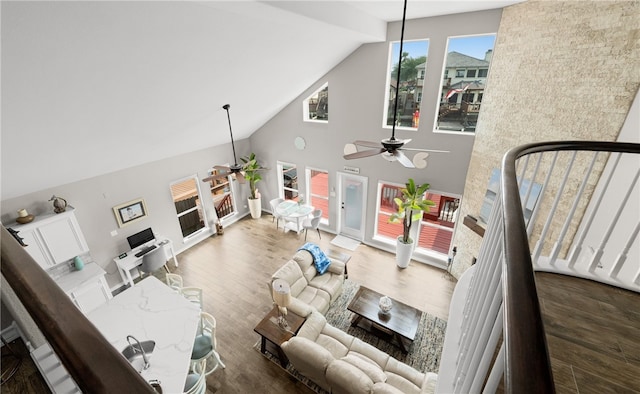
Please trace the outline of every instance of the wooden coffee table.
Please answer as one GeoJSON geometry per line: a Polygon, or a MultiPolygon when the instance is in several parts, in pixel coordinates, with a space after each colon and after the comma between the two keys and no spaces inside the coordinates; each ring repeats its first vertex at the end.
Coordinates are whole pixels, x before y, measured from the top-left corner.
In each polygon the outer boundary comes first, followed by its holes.
{"type": "Polygon", "coordinates": [[[306,319],[289,311],[286,317],[289,326],[289,330],[284,330],[279,327],[276,321],[277,315],[277,307],[274,307],[258,324],[253,330],[261,336],[261,352],[265,354],[268,350],[271,354],[277,355],[283,368],[288,365],[289,361],[280,346],[284,342],[295,336],[306,319]]]}
{"type": "Polygon", "coordinates": [[[357,326],[378,335],[382,335],[396,339],[397,344],[404,353],[408,352],[407,347],[412,343],[415,338],[418,326],[422,316],[422,311],[392,299],[393,307],[391,311],[387,314],[383,314],[380,310],[378,305],[380,298],[384,295],[362,286],[361,286],[348,306],[347,309],[355,314],[351,326],[357,326]],[[363,318],[367,322],[362,322],[363,318]]]}

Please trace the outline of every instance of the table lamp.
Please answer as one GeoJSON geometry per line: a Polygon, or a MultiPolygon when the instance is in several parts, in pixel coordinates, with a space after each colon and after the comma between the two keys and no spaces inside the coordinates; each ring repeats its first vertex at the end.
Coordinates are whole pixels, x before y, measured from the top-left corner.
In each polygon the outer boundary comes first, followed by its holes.
{"type": "Polygon", "coordinates": [[[285,317],[287,313],[287,308],[291,301],[290,287],[288,283],[281,279],[275,279],[272,284],[272,296],[275,303],[278,309],[278,315],[277,322],[279,327],[288,331],[289,327],[285,317]]]}

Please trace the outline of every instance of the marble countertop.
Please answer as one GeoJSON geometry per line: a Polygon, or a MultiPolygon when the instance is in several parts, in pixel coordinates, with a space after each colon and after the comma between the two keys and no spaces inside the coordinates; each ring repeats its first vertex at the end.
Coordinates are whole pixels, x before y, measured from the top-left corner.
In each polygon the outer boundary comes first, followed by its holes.
{"type": "Polygon", "coordinates": [[[155,349],[149,359],[150,367],[140,373],[146,381],[159,379],[164,393],[182,393],[189,368],[192,348],[201,312],[198,307],[173,291],[165,284],[154,277],[148,277],[116,296],[105,304],[89,313],[87,317],[110,343],[120,352],[128,345],[126,338],[130,334],[140,341],[155,340],[155,349]]]}
{"type": "Polygon", "coordinates": [[[79,287],[88,282],[106,274],[106,272],[96,263],[87,263],[82,270],[74,270],[54,278],[55,281],[61,289],[67,293],[79,287]]]}

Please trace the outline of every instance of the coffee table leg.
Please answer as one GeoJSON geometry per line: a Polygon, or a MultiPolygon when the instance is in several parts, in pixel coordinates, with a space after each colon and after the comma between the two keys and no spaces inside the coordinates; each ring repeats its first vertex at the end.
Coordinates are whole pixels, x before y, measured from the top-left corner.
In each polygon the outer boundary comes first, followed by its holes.
{"type": "Polygon", "coordinates": [[[286,368],[289,362],[289,361],[283,350],[282,350],[280,346],[277,346],[278,358],[279,356],[280,363],[283,368],[286,368]]]}
{"type": "Polygon", "coordinates": [[[266,353],[266,339],[263,335],[261,338],[261,351],[263,354],[266,353]]]}
{"type": "Polygon", "coordinates": [[[402,352],[406,354],[408,353],[408,351],[407,347],[406,347],[402,337],[399,334],[395,333],[394,334],[394,335],[397,341],[402,352]]]}
{"type": "Polygon", "coordinates": [[[356,327],[358,326],[358,324],[362,318],[362,316],[355,314],[352,319],[351,326],[356,327]]]}

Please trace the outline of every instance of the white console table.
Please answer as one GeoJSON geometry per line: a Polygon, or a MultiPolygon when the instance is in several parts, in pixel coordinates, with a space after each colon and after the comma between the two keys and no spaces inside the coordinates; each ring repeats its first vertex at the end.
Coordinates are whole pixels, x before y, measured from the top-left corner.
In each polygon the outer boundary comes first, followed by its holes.
{"type": "MultiPolygon", "coordinates": [[[[127,256],[123,258],[116,257],[112,260],[116,263],[119,272],[124,283],[130,286],[134,285],[133,279],[131,275],[131,270],[141,265],[143,256],[137,257],[134,255],[142,249],[142,247],[140,247],[127,252],[127,256]]],[[[163,248],[166,256],[165,260],[169,260],[169,256],[173,259],[175,266],[178,267],[178,261],[173,246],[172,241],[167,238],[159,237],[153,243],[159,248],[163,248]]]]}

